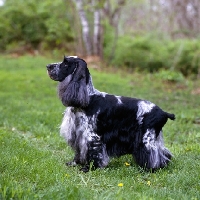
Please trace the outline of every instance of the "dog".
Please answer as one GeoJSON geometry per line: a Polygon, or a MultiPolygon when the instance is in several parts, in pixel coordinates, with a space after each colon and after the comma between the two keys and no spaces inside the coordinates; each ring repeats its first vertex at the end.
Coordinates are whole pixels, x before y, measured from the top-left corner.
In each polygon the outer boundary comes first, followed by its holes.
{"type": "Polygon", "coordinates": [[[127,154],[131,154],[138,165],[147,170],[155,170],[166,167],[173,156],[164,145],[162,133],[162,129],[168,119],[175,120],[175,115],[166,112],[150,101],[127,97],[113,95],[103,92],[101,92],[94,88],[91,76],[86,63],[83,59],[75,56],[65,56],[62,62],[47,64],[47,71],[50,78],[59,82],[58,87],[58,94],[61,101],[66,108],[60,129],[60,133],[75,152],[74,159],[66,164],[73,166],[80,165],[83,172],[87,172],[91,167],[91,163],[94,168],[105,168],[108,164],[111,157],[118,157],[127,154]]]}

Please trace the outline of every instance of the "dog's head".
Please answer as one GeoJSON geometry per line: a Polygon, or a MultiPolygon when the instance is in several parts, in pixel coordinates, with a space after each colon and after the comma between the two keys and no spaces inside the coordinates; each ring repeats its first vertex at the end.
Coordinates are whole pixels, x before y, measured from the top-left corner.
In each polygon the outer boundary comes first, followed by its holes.
{"type": "Polygon", "coordinates": [[[87,69],[87,65],[85,61],[75,56],[67,56],[69,57],[64,56],[64,58],[62,62],[48,64],[47,66],[47,70],[50,77],[52,79],[56,81],[62,81],[68,76],[78,72],[79,73],[78,76],[81,76],[82,73],[80,73],[87,69]]]}
{"type": "Polygon", "coordinates": [[[77,57],[72,56],[68,56],[68,57],[64,56],[64,58],[62,62],[54,63],[47,65],[47,70],[50,78],[56,81],[59,81],[58,93],[63,105],[67,106],[82,107],[86,107],[89,103],[89,96],[87,90],[87,85],[89,81],[89,75],[90,77],[89,71],[87,67],[87,63],[84,60],[77,57]]]}

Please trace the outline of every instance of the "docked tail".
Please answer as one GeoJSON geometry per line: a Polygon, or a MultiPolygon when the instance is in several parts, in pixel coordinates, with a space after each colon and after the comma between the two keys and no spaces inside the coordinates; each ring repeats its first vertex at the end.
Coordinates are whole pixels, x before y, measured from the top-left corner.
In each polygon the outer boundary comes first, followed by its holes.
{"type": "Polygon", "coordinates": [[[168,118],[172,120],[175,120],[175,116],[176,115],[172,114],[166,112],[168,118]]]}

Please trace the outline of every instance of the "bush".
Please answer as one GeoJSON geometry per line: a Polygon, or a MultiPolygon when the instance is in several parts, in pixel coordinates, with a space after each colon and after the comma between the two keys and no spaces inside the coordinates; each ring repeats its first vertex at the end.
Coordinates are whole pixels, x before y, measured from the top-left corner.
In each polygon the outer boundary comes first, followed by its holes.
{"type": "MultiPolygon", "coordinates": [[[[160,40],[156,39],[145,36],[141,37],[137,37],[123,36],[118,39],[117,47],[115,51],[115,56],[112,62],[115,66],[124,66],[142,71],[156,72],[161,69],[165,69],[174,70],[180,72],[186,76],[193,74],[197,75],[199,71],[200,63],[200,40],[179,40],[175,41],[169,40],[170,41],[160,40]]],[[[108,56],[106,53],[105,57],[108,58],[108,56]]]]}
{"type": "Polygon", "coordinates": [[[184,39],[186,40],[179,40],[169,43],[168,47],[168,51],[170,55],[170,63],[172,67],[178,71],[180,71],[183,75],[187,76],[191,74],[198,74],[200,67],[200,41],[198,40],[188,40],[184,39]]]}
{"type": "Polygon", "coordinates": [[[161,68],[165,66],[163,59],[164,57],[166,61],[166,59],[168,55],[165,47],[162,43],[157,40],[152,40],[147,37],[135,37],[133,38],[129,36],[124,36],[126,37],[120,37],[118,41],[114,59],[113,59],[112,63],[117,66],[124,66],[140,70],[146,70],[152,72],[156,71],[161,68]]]}
{"type": "Polygon", "coordinates": [[[6,1],[4,6],[0,7],[0,47],[2,50],[6,50],[11,47],[14,48],[20,48],[15,46],[15,44],[23,44],[23,46],[30,46],[35,49],[38,49],[41,43],[45,43],[46,48],[51,47],[57,47],[62,45],[64,46],[67,42],[73,40],[73,36],[72,31],[70,28],[69,22],[66,15],[66,9],[61,0],[50,2],[51,1],[39,2],[36,0],[30,1],[26,0],[21,4],[16,1],[6,1]]]}
{"type": "Polygon", "coordinates": [[[181,82],[185,80],[184,77],[181,72],[179,72],[171,70],[166,70],[162,69],[158,71],[155,75],[156,77],[168,82],[181,82]]]}

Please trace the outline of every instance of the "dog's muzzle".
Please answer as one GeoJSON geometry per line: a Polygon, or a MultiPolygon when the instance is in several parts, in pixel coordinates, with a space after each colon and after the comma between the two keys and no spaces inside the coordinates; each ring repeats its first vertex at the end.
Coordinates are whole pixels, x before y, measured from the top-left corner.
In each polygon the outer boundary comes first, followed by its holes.
{"type": "Polygon", "coordinates": [[[47,73],[51,79],[57,81],[58,79],[57,71],[56,68],[57,64],[49,64],[45,67],[47,67],[47,73]]]}

